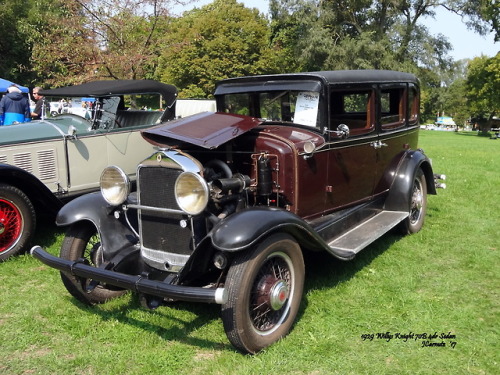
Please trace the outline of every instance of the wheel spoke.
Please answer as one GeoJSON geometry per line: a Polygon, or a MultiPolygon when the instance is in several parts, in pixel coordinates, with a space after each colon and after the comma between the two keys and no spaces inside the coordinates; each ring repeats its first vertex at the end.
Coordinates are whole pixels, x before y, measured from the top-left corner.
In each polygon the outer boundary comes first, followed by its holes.
{"type": "Polygon", "coordinates": [[[264,263],[259,271],[252,288],[250,304],[249,306],[251,319],[255,328],[261,331],[266,331],[272,329],[275,325],[279,323],[284,313],[287,309],[288,303],[288,295],[283,302],[283,306],[276,310],[272,306],[272,292],[272,288],[282,281],[289,286],[291,277],[290,270],[285,260],[278,256],[275,256],[270,258],[264,263]]]}
{"type": "Polygon", "coordinates": [[[12,245],[20,236],[22,229],[22,217],[20,212],[15,205],[8,201],[4,200],[0,200],[0,252],[2,252],[9,249],[12,245]]]}

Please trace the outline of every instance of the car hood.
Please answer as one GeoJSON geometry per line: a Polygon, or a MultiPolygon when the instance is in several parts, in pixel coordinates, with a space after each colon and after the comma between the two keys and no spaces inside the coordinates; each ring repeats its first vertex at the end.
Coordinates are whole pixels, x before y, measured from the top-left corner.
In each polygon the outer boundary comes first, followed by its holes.
{"type": "Polygon", "coordinates": [[[203,147],[209,149],[213,149],[247,132],[263,123],[263,120],[257,118],[241,115],[231,114],[219,112],[204,112],[180,119],[168,122],[158,126],[142,131],[142,136],[150,143],[163,147],[174,147],[179,144],[174,141],[179,141],[203,147]]]}

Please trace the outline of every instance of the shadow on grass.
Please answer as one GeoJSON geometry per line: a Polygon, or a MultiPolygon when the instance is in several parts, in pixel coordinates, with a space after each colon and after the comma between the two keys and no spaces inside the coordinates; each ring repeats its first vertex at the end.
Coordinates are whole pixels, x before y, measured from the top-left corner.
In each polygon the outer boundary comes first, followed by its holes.
{"type": "MultiPolygon", "coordinates": [[[[141,320],[130,316],[130,310],[143,309],[136,295],[131,301],[111,309],[103,309],[98,306],[88,306],[72,298],[68,297],[75,306],[90,313],[99,315],[103,321],[112,321],[117,320],[125,324],[129,324],[137,328],[157,335],[167,341],[175,341],[202,349],[231,351],[235,350],[228,340],[218,341],[206,338],[194,337],[190,334],[220,318],[220,306],[213,304],[200,304],[185,302],[176,302],[163,305],[150,314],[160,315],[161,319],[165,321],[164,325],[146,320],[141,320]],[[178,318],[173,310],[185,310],[197,316],[192,319],[186,319],[178,318]]],[[[402,238],[401,235],[389,233],[365,249],[353,260],[346,262],[337,259],[325,252],[317,253],[305,252],[306,278],[304,290],[304,296],[308,291],[335,287],[342,283],[349,281],[353,276],[368,265],[377,257],[402,238]]],[[[303,298],[296,321],[300,319],[303,314],[307,312],[307,299],[303,298]]]]}
{"type": "Polygon", "coordinates": [[[455,134],[463,136],[466,136],[477,137],[481,139],[489,139],[496,140],[497,138],[494,133],[495,132],[482,132],[472,131],[470,132],[456,132],[455,134]]]}
{"type": "Polygon", "coordinates": [[[36,234],[33,240],[32,246],[34,245],[38,245],[45,249],[49,248],[56,244],[61,236],[66,232],[66,228],[61,228],[56,226],[55,224],[48,221],[42,221],[37,224],[36,234]]]}
{"type": "Polygon", "coordinates": [[[132,300],[128,303],[124,303],[115,308],[106,310],[102,309],[98,306],[89,306],[82,303],[71,297],[67,297],[76,307],[90,313],[99,315],[102,321],[117,321],[156,335],[166,341],[175,341],[195,347],[200,349],[234,351],[234,347],[227,341],[224,342],[196,337],[191,336],[192,333],[216,320],[220,320],[220,306],[213,304],[201,304],[185,302],[170,302],[165,304],[154,310],[145,309],[140,303],[137,295],[132,295],[132,300]],[[151,322],[146,319],[142,320],[130,316],[130,310],[143,310],[160,317],[165,324],[151,322]],[[192,319],[188,318],[184,319],[177,317],[173,310],[188,311],[197,316],[192,319]]]}
{"type": "MultiPolygon", "coordinates": [[[[371,244],[363,250],[353,259],[349,261],[342,261],[325,252],[305,252],[306,274],[306,278],[304,288],[304,297],[310,290],[318,290],[334,288],[343,283],[347,282],[354,277],[357,273],[365,268],[375,259],[403,237],[402,235],[393,230],[371,244]]],[[[297,320],[307,311],[307,299],[304,298],[297,320]]]]}

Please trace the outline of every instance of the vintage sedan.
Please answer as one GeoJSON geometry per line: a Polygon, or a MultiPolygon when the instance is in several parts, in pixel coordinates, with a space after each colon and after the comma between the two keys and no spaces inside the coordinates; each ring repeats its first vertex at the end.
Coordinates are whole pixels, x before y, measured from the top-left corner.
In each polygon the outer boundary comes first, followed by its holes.
{"type": "Polygon", "coordinates": [[[58,213],[57,224],[69,227],[59,257],[52,256],[38,246],[33,247],[32,254],[43,262],[59,270],[67,290],[80,301],[91,304],[104,302],[129,290],[136,291],[145,307],[155,308],[168,301],[179,300],[221,304],[223,324],[229,341],[243,353],[255,353],[287,334],[295,320],[301,300],[305,275],[303,251],[324,251],[346,262],[392,228],[399,227],[403,233],[415,233],[423,227],[428,194],[436,194],[436,182],[430,160],[418,146],[419,118],[419,82],[414,75],[392,71],[326,71],[322,72],[244,77],[220,81],[215,90],[218,112],[197,114],[143,131],[143,136],[161,149],[139,163],[137,170],[137,192],[131,194],[127,174],[119,167],[108,167],[101,176],[101,192],[84,196],[69,203],[58,213]]]}
{"type": "Polygon", "coordinates": [[[48,215],[53,223],[56,214],[65,202],[74,197],[98,189],[101,171],[109,165],[119,165],[127,176],[134,180],[137,161],[153,152],[153,145],[143,140],[139,131],[175,117],[176,90],[173,86],[150,80],[115,80],[111,81],[97,81],[74,86],[42,91],[46,98],[62,98],[73,104],[75,113],[78,105],[82,116],[69,113],[21,124],[0,127],[0,261],[27,249],[34,235],[37,221],[43,215],[48,215]],[[148,111],[134,109],[143,103],[160,105],[160,96],[164,102],[162,111],[148,111]],[[82,101],[82,97],[89,102],[82,101]]]}

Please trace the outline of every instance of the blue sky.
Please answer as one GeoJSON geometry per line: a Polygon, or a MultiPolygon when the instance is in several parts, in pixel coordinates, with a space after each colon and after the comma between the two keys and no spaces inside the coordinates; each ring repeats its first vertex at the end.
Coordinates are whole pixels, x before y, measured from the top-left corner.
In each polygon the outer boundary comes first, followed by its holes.
{"type": "MultiPolygon", "coordinates": [[[[450,54],[456,60],[484,55],[492,57],[498,53],[500,49],[500,43],[494,43],[493,34],[483,37],[467,29],[461,21],[460,17],[444,10],[437,12],[436,19],[428,18],[423,22],[430,30],[432,34],[444,34],[453,45],[453,50],[450,54]]],[[[268,13],[269,0],[237,0],[251,8],[257,8],[263,13],[268,13]]],[[[195,7],[200,7],[213,1],[214,0],[200,0],[192,2],[192,4],[184,8],[186,10],[195,7]]],[[[183,8],[175,8],[178,11],[183,8]]]]}

